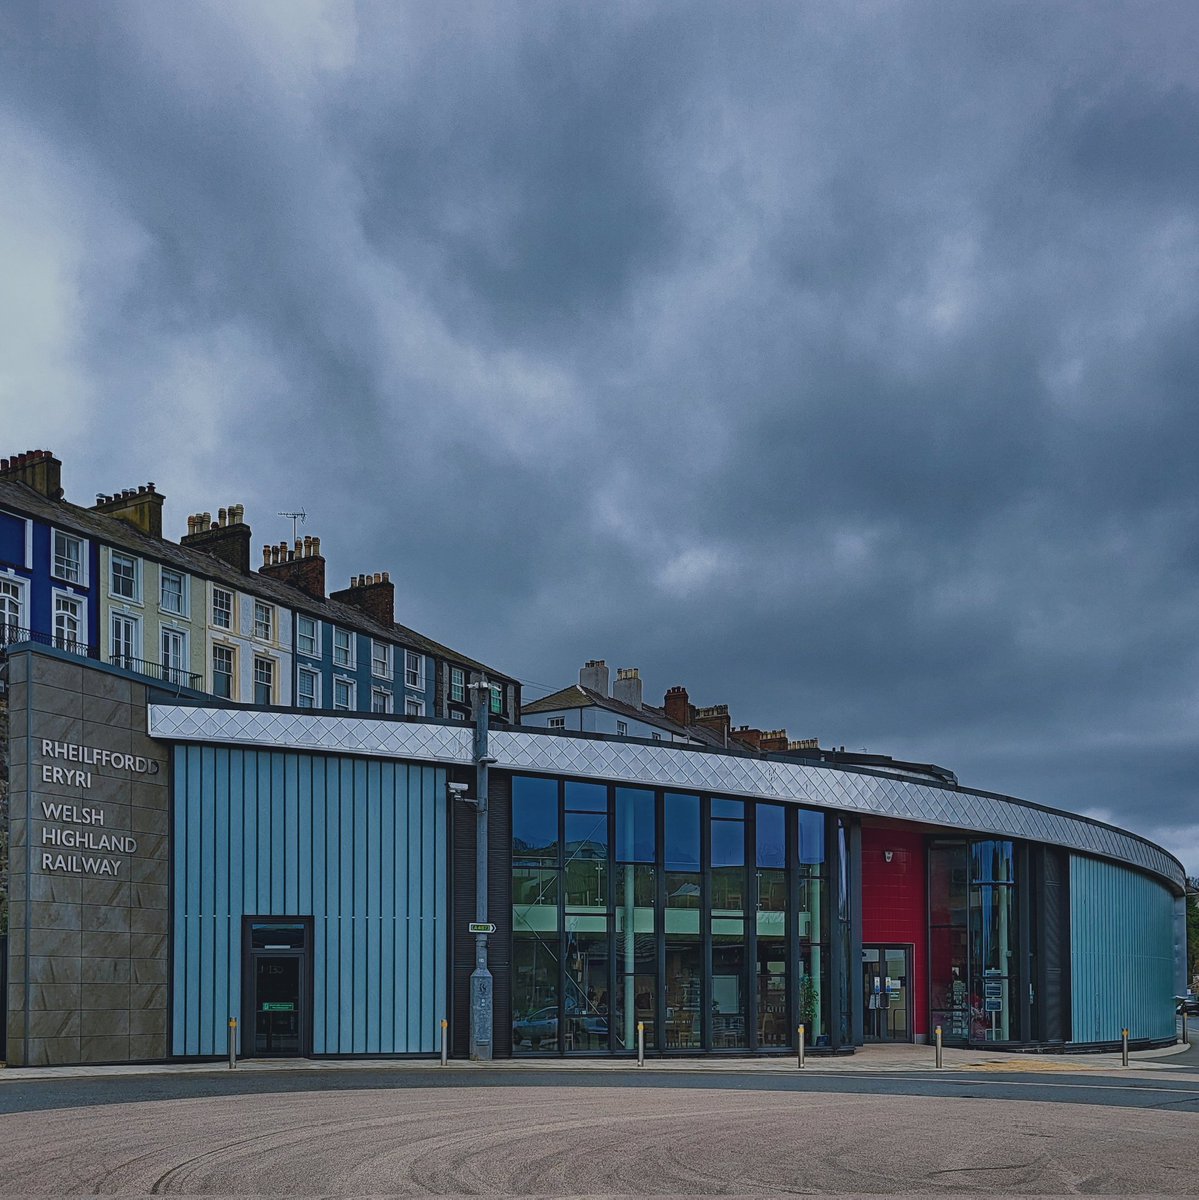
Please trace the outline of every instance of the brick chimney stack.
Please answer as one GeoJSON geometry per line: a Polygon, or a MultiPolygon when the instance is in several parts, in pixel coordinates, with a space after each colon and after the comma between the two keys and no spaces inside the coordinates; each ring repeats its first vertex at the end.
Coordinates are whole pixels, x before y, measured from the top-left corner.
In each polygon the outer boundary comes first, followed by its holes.
{"type": "Polygon", "coordinates": [[[761,730],[747,726],[742,726],[732,730],[730,736],[732,740],[753,750],[761,750],[763,734],[761,730]]]}
{"type": "Polygon", "coordinates": [[[311,597],[321,600],[325,600],[326,572],[326,561],[320,552],[320,541],[318,537],[307,536],[295,539],[293,547],[284,540],[275,545],[263,545],[263,563],[258,573],[294,587],[311,597]]]}
{"type": "Polygon", "coordinates": [[[378,623],[389,627],[394,624],[395,587],[387,571],[353,576],[348,588],[332,593],[329,598],[359,609],[378,623]]]}
{"type": "Polygon", "coordinates": [[[244,505],[234,504],[218,510],[218,520],[214,523],[210,512],[191,514],[187,519],[187,534],[180,539],[180,544],[202,550],[228,563],[244,574],[249,574],[251,569],[250,560],[251,530],[244,520],[244,505]]]}
{"type": "Polygon", "coordinates": [[[162,538],[162,511],[165,497],[156,491],[153,481],[135,488],[127,488],[110,495],[98,493],[92,511],[112,516],[154,537],[162,538]]]}
{"type": "Polygon", "coordinates": [[[677,685],[668,689],[665,695],[663,708],[667,717],[676,724],[684,727],[693,723],[693,715],[686,688],[677,685]]]}
{"type": "Polygon", "coordinates": [[[32,450],[0,460],[0,478],[22,483],[51,500],[60,500],[64,497],[61,485],[61,462],[48,450],[32,450]]]}
{"type": "Polygon", "coordinates": [[[727,704],[696,708],[693,723],[711,731],[721,738],[724,744],[728,744],[731,727],[731,720],[727,704]]]}
{"type": "Polygon", "coordinates": [[[643,706],[643,687],[638,668],[618,668],[616,680],[612,688],[612,698],[633,708],[640,710],[643,706]]]}
{"type": "Polygon", "coordinates": [[[579,677],[580,685],[605,697],[609,697],[609,669],[606,664],[605,660],[588,660],[580,670],[579,677]]]}
{"type": "Polygon", "coordinates": [[[761,736],[760,749],[766,753],[777,753],[786,752],[790,747],[790,742],[786,730],[763,731],[761,736]]]}

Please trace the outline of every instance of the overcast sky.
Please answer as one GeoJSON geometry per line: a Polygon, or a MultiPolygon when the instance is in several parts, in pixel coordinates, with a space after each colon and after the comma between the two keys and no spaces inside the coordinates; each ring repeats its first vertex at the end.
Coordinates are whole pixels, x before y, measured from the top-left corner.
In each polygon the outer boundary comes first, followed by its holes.
{"type": "Polygon", "coordinates": [[[1157,839],[1199,871],[1199,289],[1199,4],[461,3],[3,3],[0,15],[0,450],[54,449],[72,501],[153,479],[166,494],[168,532],[178,538],[189,512],[243,501],[258,544],[291,533],[278,511],[303,508],[328,557],[332,587],[359,571],[391,570],[400,620],[524,679],[529,699],[574,680],[585,658],[641,668],[648,700],[681,683],[698,704],[728,702],[734,721],[949,766],[966,784],[1106,817],[1157,839]]]}

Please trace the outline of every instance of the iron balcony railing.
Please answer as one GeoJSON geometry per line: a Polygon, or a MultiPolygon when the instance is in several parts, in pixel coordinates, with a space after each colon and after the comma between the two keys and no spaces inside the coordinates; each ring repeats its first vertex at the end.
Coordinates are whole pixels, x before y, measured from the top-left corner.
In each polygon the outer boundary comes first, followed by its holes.
{"type": "Polygon", "coordinates": [[[178,668],[128,655],[117,654],[109,657],[109,664],[164,682],[171,685],[184,687],[194,691],[203,691],[203,681],[201,675],[178,668]]]}
{"type": "Polygon", "coordinates": [[[50,646],[80,656],[99,660],[100,655],[99,647],[80,642],[58,635],[39,632],[13,624],[0,624],[0,647],[24,643],[31,643],[50,646]]]}
{"type": "MultiPolygon", "coordinates": [[[[44,633],[13,624],[0,623],[0,648],[23,643],[30,643],[49,646],[78,656],[101,661],[101,648],[57,635],[44,633]]],[[[192,672],[128,655],[116,654],[107,658],[110,664],[172,686],[181,686],[197,692],[203,690],[203,676],[192,672]]]]}

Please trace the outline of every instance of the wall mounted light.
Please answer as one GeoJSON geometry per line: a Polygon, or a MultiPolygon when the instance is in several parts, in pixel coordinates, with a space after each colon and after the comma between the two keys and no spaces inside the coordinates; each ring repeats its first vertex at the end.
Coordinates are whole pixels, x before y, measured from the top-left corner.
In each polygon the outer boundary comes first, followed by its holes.
{"type": "Polygon", "coordinates": [[[884,859],[886,863],[891,863],[893,856],[893,851],[888,849],[884,851],[884,859]]]}

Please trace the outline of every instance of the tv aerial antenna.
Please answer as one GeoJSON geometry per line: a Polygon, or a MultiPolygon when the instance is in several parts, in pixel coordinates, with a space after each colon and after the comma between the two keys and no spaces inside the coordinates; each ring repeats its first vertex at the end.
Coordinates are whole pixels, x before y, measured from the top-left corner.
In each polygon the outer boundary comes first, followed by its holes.
{"type": "Polygon", "coordinates": [[[293,528],[292,537],[293,545],[297,538],[297,529],[298,523],[305,523],[307,514],[303,509],[296,511],[290,511],[280,512],[277,514],[291,520],[293,528]]]}

